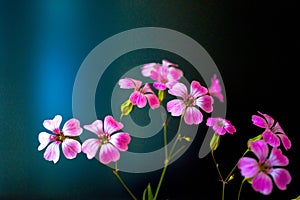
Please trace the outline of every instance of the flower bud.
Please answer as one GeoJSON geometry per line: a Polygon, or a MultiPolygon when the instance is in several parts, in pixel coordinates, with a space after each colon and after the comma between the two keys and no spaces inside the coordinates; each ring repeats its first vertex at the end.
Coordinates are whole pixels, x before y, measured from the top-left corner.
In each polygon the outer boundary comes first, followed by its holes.
{"type": "Polygon", "coordinates": [[[158,98],[161,103],[165,98],[166,96],[166,91],[164,90],[158,90],[158,98]]]}
{"type": "Polygon", "coordinates": [[[132,110],[133,110],[133,106],[131,102],[129,101],[131,100],[127,100],[123,103],[122,103],[121,107],[121,111],[122,115],[129,115],[132,110]]]}
{"type": "Polygon", "coordinates": [[[215,151],[218,147],[220,143],[220,135],[219,135],[215,133],[212,138],[210,142],[210,147],[212,151],[215,151]]]}

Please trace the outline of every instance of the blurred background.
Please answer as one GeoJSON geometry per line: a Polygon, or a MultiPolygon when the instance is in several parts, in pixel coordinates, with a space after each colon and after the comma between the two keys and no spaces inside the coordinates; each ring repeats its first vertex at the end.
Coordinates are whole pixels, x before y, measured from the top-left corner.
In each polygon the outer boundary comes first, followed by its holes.
{"type": "MultiPolygon", "coordinates": [[[[281,191],[274,185],[272,194],[267,196],[255,192],[247,182],[242,189],[241,199],[292,199],[300,195],[299,159],[299,129],[298,118],[299,104],[297,96],[299,84],[298,74],[299,34],[295,31],[299,24],[296,17],[295,6],[289,2],[283,3],[260,1],[243,2],[235,0],[227,1],[185,1],[181,0],[169,1],[115,1],[111,4],[106,1],[0,1],[0,182],[0,199],[108,199],[132,199],[109,169],[99,164],[96,159],[88,160],[84,154],[79,154],[75,160],[66,160],[62,154],[58,163],[54,164],[43,159],[43,151],[38,151],[38,133],[45,130],[42,124],[45,119],[51,119],[57,114],[62,114],[63,122],[72,117],[72,91],[77,72],[85,58],[93,48],[109,37],[129,29],[154,26],[176,30],[194,39],[205,48],[218,67],[225,85],[227,100],[227,110],[226,117],[236,126],[237,132],[234,136],[229,135],[222,138],[220,148],[214,153],[223,173],[227,174],[244,151],[248,139],[259,134],[262,130],[252,125],[251,116],[259,111],[268,114],[280,123],[292,142],[292,149],[282,152],[290,159],[290,164],[286,167],[292,175],[292,181],[285,191],[281,191]]],[[[160,193],[160,199],[221,199],[221,184],[210,155],[200,160],[198,154],[204,136],[198,133],[190,148],[175,162],[169,166],[160,193]]],[[[161,171],[137,174],[119,172],[137,196],[141,197],[144,189],[149,182],[156,188],[161,171]]],[[[96,108],[100,119],[110,113],[107,97],[102,93],[109,90],[119,77],[114,73],[113,66],[100,83],[96,98],[100,106],[96,108]]],[[[153,61],[160,62],[163,57],[159,52],[138,52],[123,56],[113,65],[134,66],[153,61]]],[[[242,178],[236,169],[234,179],[226,187],[226,199],[236,199],[242,178]]],[[[188,71],[183,65],[187,62],[175,55],[168,55],[170,59],[181,66],[184,71],[188,71]]]]}

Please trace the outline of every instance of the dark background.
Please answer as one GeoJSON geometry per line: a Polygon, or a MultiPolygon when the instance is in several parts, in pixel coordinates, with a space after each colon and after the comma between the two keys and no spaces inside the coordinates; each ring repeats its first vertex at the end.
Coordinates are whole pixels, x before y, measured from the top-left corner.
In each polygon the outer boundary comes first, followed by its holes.
{"type": "MultiPolygon", "coordinates": [[[[128,29],[153,26],[169,28],[186,34],[203,46],[214,60],[222,76],[226,90],[227,102],[227,118],[237,127],[237,133],[233,136],[223,136],[220,148],[215,154],[224,175],[228,173],[245,149],[248,138],[259,134],[262,129],[252,126],[251,115],[259,111],[270,115],[279,122],[292,141],[292,148],[287,152],[283,150],[291,163],[286,167],[292,175],[292,181],[287,187],[287,191],[281,191],[274,185],[272,194],[268,196],[255,192],[249,184],[245,184],[240,199],[291,199],[300,195],[299,158],[298,79],[299,35],[295,32],[300,23],[296,17],[296,6],[287,0],[281,3],[253,1],[177,1],[115,1],[111,3],[100,1],[0,1],[0,133],[0,199],[131,199],[112,173],[95,160],[87,160],[84,154],[79,154],[75,160],[66,160],[62,154],[58,164],[43,160],[43,152],[37,151],[38,143],[37,137],[39,132],[44,130],[42,124],[43,120],[51,118],[56,114],[61,114],[64,121],[72,117],[72,89],[77,71],[84,59],[93,48],[106,39],[128,29]]],[[[221,199],[221,186],[210,155],[200,160],[198,154],[203,138],[199,133],[192,145],[184,155],[169,167],[161,189],[160,199],[221,199]]],[[[137,196],[141,197],[143,190],[150,181],[155,188],[161,171],[139,174],[120,173],[137,196]]],[[[235,179],[227,185],[226,199],[236,199],[240,183],[242,179],[237,169],[235,179]]]]}

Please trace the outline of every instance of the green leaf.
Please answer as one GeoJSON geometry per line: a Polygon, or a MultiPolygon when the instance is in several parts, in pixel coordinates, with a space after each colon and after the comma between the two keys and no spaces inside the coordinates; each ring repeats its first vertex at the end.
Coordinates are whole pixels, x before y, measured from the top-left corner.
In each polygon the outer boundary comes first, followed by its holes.
{"type": "Polygon", "coordinates": [[[147,189],[146,187],[143,193],[143,200],[149,200],[153,200],[153,195],[150,183],[149,183],[147,187],[147,189]],[[148,198],[146,199],[146,192],[148,194],[148,198]]]}
{"type": "Polygon", "coordinates": [[[131,114],[129,113],[133,110],[133,106],[131,102],[129,101],[131,100],[127,100],[123,103],[122,103],[121,107],[121,111],[122,115],[126,115],[131,114]]]}
{"type": "Polygon", "coordinates": [[[299,196],[291,200],[300,200],[300,194],[299,196]]]}

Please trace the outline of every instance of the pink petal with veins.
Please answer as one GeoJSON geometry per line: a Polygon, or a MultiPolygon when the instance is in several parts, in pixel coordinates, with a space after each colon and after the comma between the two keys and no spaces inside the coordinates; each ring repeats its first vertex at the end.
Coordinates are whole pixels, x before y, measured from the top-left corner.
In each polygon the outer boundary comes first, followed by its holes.
{"type": "Polygon", "coordinates": [[[285,134],[278,134],[276,135],[280,137],[278,138],[280,138],[283,145],[286,151],[287,150],[291,148],[291,142],[287,135],[285,134]]]}
{"type": "Polygon", "coordinates": [[[82,133],[83,129],[80,127],[80,123],[79,120],[73,118],[73,119],[68,120],[64,125],[62,130],[64,135],[67,136],[78,136],[82,133]]]}
{"type": "Polygon", "coordinates": [[[130,98],[130,102],[134,105],[136,105],[140,108],[142,108],[146,106],[147,102],[145,95],[143,93],[136,91],[131,94],[129,100],[130,98]]]}
{"type": "Polygon", "coordinates": [[[269,151],[267,144],[266,145],[265,141],[261,140],[257,140],[253,142],[250,142],[250,148],[252,152],[256,155],[259,160],[259,163],[264,163],[268,155],[269,151]]]}
{"type": "Polygon", "coordinates": [[[159,82],[154,82],[153,85],[153,87],[159,90],[165,90],[167,88],[166,85],[166,84],[159,82]]]}
{"type": "Polygon", "coordinates": [[[251,178],[255,176],[259,171],[259,166],[256,160],[252,158],[246,157],[242,157],[238,162],[238,167],[241,171],[242,176],[244,176],[246,178],[251,178]]]}
{"type": "Polygon", "coordinates": [[[45,160],[52,161],[56,164],[59,159],[60,155],[59,144],[62,142],[56,141],[52,143],[51,143],[46,149],[44,153],[44,156],[45,160]]]}
{"type": "Polygon", "coordinates": [[[85,129],[90,131],[98,136],[103,133],[103,124],[102,120],[95,120],[92,124],[86,125],[84,125],[84,127],[85,129]]]}
{"type": "Polygon", "coordinates": [[[267,142],[270,146],[275,147],[281,146],[280,145],[280,140],[278,136],[269,130],[267,130],[263,132],[262,136],[265,142],[267,142]]]}
{"type": "Polygon", "coordinates": [[[200,124],[202,121],[203,120],[203,116],[199,109],[198,109],[194,107],[188,107],[184,116],[184,119],[186,123],[187,124],[191,125],[192,124],[200,124]]]}
{"type": "Polygon", "coordinates": [[[59,133],[59,128],[62,120],[62,116],[58,115],[57,115],[52,119],[54,120],[44,120],[43,125],[45,128],[57,134],[59,133]]]}
{"type": "Polygon", "coordinates": [[[272,191],[273,187],[272,179],[269,176],[262,172],[260,172],[257,176],[253,178],[252,182],[252,186],[254,190],[259,192],[265,195],[269,195],[272,191]]]}
{"type": "Polygon", "coordinates": [[[212,97],[208,95],[203,96],[199,97],[196,101],[196,105],[198,106],[207,113],[211,113],[213,110],[213,105],[214,101],[212,97]]]}
{"type": "Polygon", "coordinates": [[[183,101],[178,99],[173,99],[175,100],[172,100],[168,102],[167,103],[167,111],[172,113],[170,114],[173,116],[178,116],[182,115],[183,112],[186,107],[186,106],[183,101]]]}
{"type": "Polygon", "coordinates": [[[253,124],[261,128],[267,128],[267,124],[264,118],[261,117],[256,115],[252,115],[252,120],[253,124]]]}
{"type": "Polygon", "coordinates": [[[287,166],[289,163],[289,161],[287,157],[283,155],[281,150],[276,148],[273,148],[271,151],[270,155],[267,161],[265,162],[271,166],[287,166]]]}
{"type": "Polygon", "coordinates": [[[94,158],[101,144],[102,143],[98,140],[100,139],[90,138],[92,139],[87,139],[87,140],[83,142],[82,147],[82,152],[86,154],[88,159],[90,159],[94,158]]]}
{"type": "Polygon", "coordinates": [[[190,93],[192,97],[196,98],[200,96],[202,96],[206,94],[207,94],[208,91],[205,87],[201,86],[201,84],[197,81],[192,81],[190,88],[190,93]]]}
{"type": "Polygon", "coordinates": [[[104,132],[110,134],[123,128],[123,124],[121,122],[117,122],[112,116],[106,116],[104,120],[104,132]]]}
{"type": "Polygon", "coordinates": [[[272,169],[272,172],[269,174],[272,176],[275,183],[277,187],[281,190],[286,190],[287,187],[285,186],[290,183],[292,179],[290,174],[286,169],[276,168],[277,169],[272,169]]]}
{"type": "Polygon", "coordinates": [[[40,143],[39,147],[38,148],[39,151],[43,150],[51,141],[54,141],[56,136],[53,135],[45,132],[41,132],[40,134],[39,132],[38,139],[40,143]]]}
{"type": "Polygon", "coordinates": [[[172,88],[168,90],[168,93],[175,96],[179,97],[183,97],[181,98],[186,99],[188,95],[188,93],[187,89],[185,85],[181,83],[176,83],[172,88]]]}
{"type": "Polygon", "coordinates": [[[77,154],[81,152],[81,146],[79,142],[73,139],[66,138],[62,143],[62,150],[66,158],[70,159],[74,159],[77,155],[77,154]]]}
{"type": "Polygon", "coordinates": [[[118,132],[120,133],[113,134],[111,137],[110,142],[119,149],[119,150],[124,151],[128,150],[128,144],[130,143],[131,139],[129,134],[125,132],[118,132]]]}
{"type": "Polygon", "coordinates": [[[99,158],[100,162],[104,164],[107,164],[111,162],[115,162],[119,160],[120,156],[120,154],[116,147],[109,143],[105,143],[107,144],[102,145],[100,149],[99,158]]]}
{"type": "Polygon", "coordinates": [[[158,64],[154,63],[147,63],[149,64],[145,64],[141,69],[141,72],[143,76],[148,77],[151,75],[151,71],[154,70],[155,70],[155,66],[158,64]]]}
{"type": "Polygon", "coordinates": [[[159,107],[160,105],[160,103],[158,97],[154,94],[147,94],[145,95],[148,101],[149,105],[152,109],[155,109],[159,107]]]}
{"type": "Polygon", "coordinates": [[[120,79],[118,83],[120,87],[120,88],[125,89],[132,89],[130,88],[136,89],[141,87],[142,83],[141,81],[130,78],[126,78],[128,77],[121,79],[120,79]]]}

